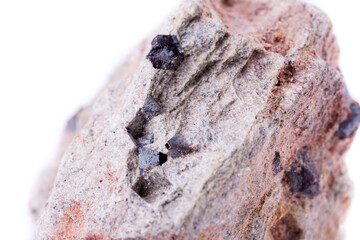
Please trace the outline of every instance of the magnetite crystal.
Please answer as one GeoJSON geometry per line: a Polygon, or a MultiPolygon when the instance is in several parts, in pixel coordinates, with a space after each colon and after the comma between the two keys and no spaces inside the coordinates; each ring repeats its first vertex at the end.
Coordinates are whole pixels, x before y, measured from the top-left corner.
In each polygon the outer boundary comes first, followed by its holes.
{"type": "Polygon", "coordinates": [[[182,53],[182,49],[178,41],[176,36],[172,35],[158,35],[151,41],[152,48],[148,55],[147,54],[147,59],[149,59],[153,65],[153,67],[159,69],[176,70],[184,60],[184,54],[182,53]]]}

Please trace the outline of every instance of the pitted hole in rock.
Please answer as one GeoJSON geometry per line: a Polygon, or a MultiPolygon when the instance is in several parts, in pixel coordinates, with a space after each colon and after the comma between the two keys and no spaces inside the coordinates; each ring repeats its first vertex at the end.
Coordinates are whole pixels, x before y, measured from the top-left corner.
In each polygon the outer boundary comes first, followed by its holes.
{"type": "Polygon", "coordinates": [[[169,187],[171,184],[165,177],[156,172],[152,173],[148,174],[150,175],[140,175],[136,182],[132,187],[132,188],[141,198],[150,203],[156,198],[156,196],[169,187]]]}
{"type": "Polygon", "coordinates": [[[228,7],[231,7],[236,4],[238,0],[222,0],[222,4],[228,7]]]}
{"type": "Polygon", "coordinates": [[[278,76],[277,77],[277,81],[276,86],[282,86],[287,83],[295,81],[293,80],[293,76],[295,72],[295,68],[293,67],[291,62],[288,62],[286,66],[282,68],[278,76]]]}
{"type": "Polygon", "coordinates": [[[126,129],[128,133],[132,138],[135,143],[136,141],[136,146],[137,144],[137,140],[145,135],[145,126],[147,122],[146,118],[143,115],[140,109],[136,114],[135,118],[132,120],[126,128],[126,129]]]}
{"type": "Polygon", "coordinates": [[[167,158],[168,158],[167,154],[166,154],[159,152],[159,160],[160,166],[167,162],[167,158]]]}
{"type": "Polygon", "coordinates": [[[277,222],[275,224],[270,230],[273,239],[280,240],[298,240],[302,239],[303,233],[303,229],[299,228],[296,220],[291,214],[288,213],[284,216],[277,222]]]}

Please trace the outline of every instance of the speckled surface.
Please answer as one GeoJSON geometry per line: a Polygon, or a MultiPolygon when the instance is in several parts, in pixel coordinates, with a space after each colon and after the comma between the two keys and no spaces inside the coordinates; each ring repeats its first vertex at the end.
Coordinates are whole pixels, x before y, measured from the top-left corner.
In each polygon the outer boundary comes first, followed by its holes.
{"type": "MultiPolygon", "coordinates": [[[[150,41],[145,41],[129,60],[86,110],[86,121],[71,128],[73,138],[64,151],[50,196],[37,223],[36,239],[289,239],[341,239],[342,224],[351,200],[352,186],[342,157],[352,141],[352,135],[342,138],[336,134],[341,124],[351,118],[352,101],[345,90],[343,78],[337,66],[338,51],[329,18],[316,8],[298,1],[284,0],[252,0],[230,1],[206,0],[200,1],[185,1],[170,19],[166,21],[156,34],[176,35],[184,53],[184,60],[176,70],[155,69],[146,57],[151,48],[150,41]],[[127,129],[144,106],[150,94],[162,110],[142,123],[142,133],[153,134],[153,140],[145,148],[168,155],[166,163],[152,166],[148,171],[140,173],[138,145],[127,129]],[[170,141],[175,136],[181,136],[181,141],[175,144],[170,141]],[[178,155],[171,155],[171,149],[180,149],[178,155]]],[[[349,124],[358,126],[357,118],[349,124]]]]}

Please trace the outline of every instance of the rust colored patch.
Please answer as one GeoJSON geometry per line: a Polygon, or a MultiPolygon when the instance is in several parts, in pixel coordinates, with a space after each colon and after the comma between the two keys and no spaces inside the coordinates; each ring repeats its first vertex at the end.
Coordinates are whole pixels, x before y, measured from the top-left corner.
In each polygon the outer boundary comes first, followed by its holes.
{"type": "Polygon", "coordinates": [[[273,114],[279,107],[281,100],[282,102],[284,92],[283,87],[285,87],[287,84],[295,82],[293,77],[295,72],[295,69],[290,61],[279,71],[279,73],[277,77],[277,81],[276,85],[272,90],[270,95],[267,100],[268,105],[269,105],[268,109],[264,114],[264,118],[266,118],[273,114]]]}
{"type": "Polygon", "coordinates": [[[103,240],[107,239],[103,236],[97,235],[93,234],[95,235],[91,235],[85,238],[85,240],[103,240]]]}
{"type": "Polygon", "coordinates": [[[197,240],[217,239],[221,239],[223,237],[222,232],[224,230],[225,226],[221,224],[211,224],[206,230],[202,232],[197,236],[197,240]]]}
{"type": "Polygon", "coordinates": [[[115,176],[115,172],[108,172],[105,176],[106,179],[108,183],[109,189],[109,193],[112,194],[114,187],[114,185],[118,182],[119,178],[120,177],[115,176]]]}
{"type": "Polygon", "coordinates": [[[56,227],[55,235],[55,239],[79,239],[82,237],[83,231],[84,226],[86,222],[85,216],[81,210],[81,206],[79,202],[73,200],[70,208],[66,211],[64,213],[62,217],[58,219],[56,227]]]}
{"type": "Polygon", "coordinates": [[[263,43],[264,41],[264,46],[267,51],[278,53],[284,56],[290,48],[290,46],[289,42],[286,42],[286,37],[282,33],[278,32],[275,30],[270,30],[262,37],[263,43]]]}

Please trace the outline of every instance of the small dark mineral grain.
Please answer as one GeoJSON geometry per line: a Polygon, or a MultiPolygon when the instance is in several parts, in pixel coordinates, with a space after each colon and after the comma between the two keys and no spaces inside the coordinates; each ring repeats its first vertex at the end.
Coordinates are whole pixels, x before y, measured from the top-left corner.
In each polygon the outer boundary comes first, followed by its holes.
{"type": "Polygon", "coordinates": [[[150,60],[154,68],[158,69],[175,70],[180,66],[184,59],[184,55],[182,49],[176,36],[174,35],[158,35],[151,41],[152,48],[148,55],[147,54],[147,59],[150,60]]]}
{"type": "Polygon", "coordinates": [[[191,153],[193,149],[192,149],[181,134],[177,134],[168,141],[165,146],[169,151],[169,155],[174,158],[181,157],[179,156],[185,155],[191,153]]]}
{"type": "Polygon", "coordinates": [[[147,95],[142,110],[142,112],[144,116],[147,121],[151,120],[152,118],[160,114],[162,109],[160,103],[150,95],[147,95]]]}
{"type": "Polygon", "coordinates": [[[142,169],[146,170],[152,167],[154,167],[158,165],[160,165],[159,152],[146,148],[141,148],[140,146],[139,151],[139,167],[142,169]]]}
{"type": "Polygon", "coordinates": [[[154,167],[164,164],[167,160],[167,155],[163,153],[153,150],[146,148],[140,147],[138,150],[139,163],[140,173],[147,171],[154,167]]]}
{"type": "Polygon", "coordinates": [[[283,165],[282,167],[280,153],[278,152],[275,153],[275,158],[274,158],[272,166],[272,170],[274,173],[276,175],[283,170],[283,165]]]}
{"type": "Polygon", "coordinates": [[[160,104],[151,95],[147,95],[142,109],[139,109],[134,118],[129,124],[126,129],[129,134],[132,138],[134,142],[137,146],[144,146],[153,143],[154,138],[153,134],[146,133],[145,129],[148,122],[149,121],[154,117],[160,114],[162,109],[160,104]]]}
{"type": "Polygon", "coordinates": [[[338,138],[342,140],[349,137],[353,136],[360,122],[360,107],[358,104],[354,103],[350,105],[350,108],[351,112],[347,119],[343,122],[340,125],[336,133],[335,134],[338,138]]]}
{"type": "Polygon", "coordinates": [[[140,138],[144,136],[145,132],[145,126],[147,122],[147,121],[142,112],[139,110],[136,114],[135,118],[130,122],[126,129],[129,134],[133,139],[135,141],[140,138]]]}
{"type": "Polygon", "coordinates": [[[309,154],[309,148],[303,148],[301,152],[298,154],[297,158],[291,165],[289,170],[285,172],[285,182],[290,186],[290,192],[294,195],[298,196],[300,194],[308,197],[311,199],[318,195],[320,192],[320,185],[319,183],[320,177],[318,173],[311,157],[309,154]]]}
{"type": "Polygon", "coordinates": [[[153,143],[154,141],[154,134],[152,133],[148,133],[143,136],[137,139],[137,142],[139,146],[145,146],[153,143]]]}

